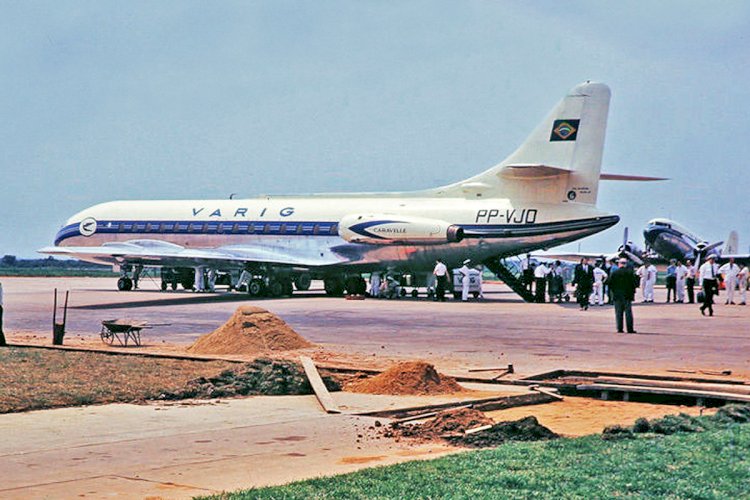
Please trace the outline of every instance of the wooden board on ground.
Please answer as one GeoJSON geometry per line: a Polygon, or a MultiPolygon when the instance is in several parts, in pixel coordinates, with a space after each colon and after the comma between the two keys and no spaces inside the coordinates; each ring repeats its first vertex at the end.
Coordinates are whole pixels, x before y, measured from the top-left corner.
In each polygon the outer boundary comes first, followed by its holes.
{"type": "Polygon", "coordinates": [[[319,402],[327,413],[341,413],[341,411],[334,402],[332,397],[328,391],[312,359],[306,356],[300,356],[300,360],[302,364],[307,377],[319,402]]]}
{"type": "Polygon", "coordinates": [[[606,391],[638,393],[664,395],[683,396],[693,397],[705,399],[715,399],[742,402],[750,402],[750,395],[746,395],[734,393],[670,388],[663,388],[628,385],[606,384],[585,384],[576,386],[578,390],[591,391],[606,391]]]}

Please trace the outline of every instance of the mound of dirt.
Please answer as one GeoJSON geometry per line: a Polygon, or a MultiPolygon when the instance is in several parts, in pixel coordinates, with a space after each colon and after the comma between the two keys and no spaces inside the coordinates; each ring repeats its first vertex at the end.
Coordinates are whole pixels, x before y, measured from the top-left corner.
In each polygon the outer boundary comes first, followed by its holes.
{"type": "Polygon", "coordinates": [[[546,427],[540,424],[536,418],[531,416],[514,421],[495,423],[480,411],[473,409],[463,408],[441,412],[433,419],[422,424],[395,424],[382,432],[383,437],[409,438],[425,441],[446,441],[451,444],[458,446],[481,448],[497,446],[508,441],[531,441],[553,439],[559,436],[546,427]],[[479,428],[483,426],[492,426],[467,435],[466,430],[479,428]]]}
{"type": "Polygon", "coordinates": [[[484,415],[481,411],[468,408],[461,408],[441,412],[433,419],[420,425],[416,424],[409,425],[405,424],[400,426],[402,436],[432,439],[450,436],[456,436],[463,435],[466,430],[481,426],[493,424],[493,421],[484,415]]]}
{"type": "Polygon", "coordinates": [[[374,394],[403,395],[423,395],[456,393],[466,391],[453,378],[439,374],[431,364],[419,361],[412,361],[395,364],[383,372],[371,378],[352,382],[345,387],[346,391],[374,394]]]}
{"type": "Polygon", "coordinates": [[[535,416],[529,416],[518,420],[498,423],[486,430],[469,435],[458,437],[452,440],[453,443],[469,447],[490,447],[497,446],[508,441],[533,441],[554,439],[560,437],[548,428],[540,424],[535,416]]]}
{"type": "MultiPolygon", "coordinates": [[[[225,370],[215,377],[208,378],[202,377],[188,382],[185,388],[179,391],[162,393],[158,398],[164,400],[176,400],[194,398],[210,398],[229,397],[241,395],[297,395],[312,394],[313,390],[301,366],[294,362],[283,360],[273,360],[266,358],[260,358],[250,363],[246,364],[235,370],[225,370]]],[[[329,376],[321,376],[329,391],[335,391],[340,389],[340,384],[329,376]]]]}
{"type": "Polygon", "coordinates": [[[252,306],[240,306],[227,322],[212,333],[203,335],[187,350],[193,353],[204,354],[255,354],[264,352],[293,350],[310,347],[314,345],[295,332],[291,327],[280,318],[264,309],[252,306]]]}

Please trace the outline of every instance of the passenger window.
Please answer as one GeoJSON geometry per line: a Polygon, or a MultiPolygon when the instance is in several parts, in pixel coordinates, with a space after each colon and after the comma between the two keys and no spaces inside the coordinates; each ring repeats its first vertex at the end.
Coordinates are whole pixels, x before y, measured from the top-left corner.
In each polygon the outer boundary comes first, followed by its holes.
{"type": "Polygon", "coordinates": [[[338,224],[335,224],[335,223],[331,225],[330,232],[331,235],[337,235],[338,233],[338,224]]]}
{"type": "Polygon", "coordinates": [[[318,235],[320,231],[320,226],[317,224],[316,223],[313,227],[313,233],[314,235],[318,235]]]}

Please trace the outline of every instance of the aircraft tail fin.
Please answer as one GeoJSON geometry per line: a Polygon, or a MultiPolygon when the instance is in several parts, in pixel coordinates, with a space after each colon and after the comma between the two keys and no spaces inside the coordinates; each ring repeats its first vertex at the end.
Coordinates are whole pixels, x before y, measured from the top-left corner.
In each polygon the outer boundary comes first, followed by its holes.
{"type": "Polygon", "coordinates": [[[515,152],[498,165],[474,177],[438,190],[442,192],[462,192],[467,196],[498,195],[553,203],[566,201],[590,204],[596,203],[611,90],[605,84],[586,82],[575,87],[561,100],[515,152]]]}
{"type": "Polygon", "coordinates": [[[729,233],[724,249],[723,248],[722,254],[729,255],[737,254],[739,249],[738,235],[737,231],[733,230],[729,233]]]}

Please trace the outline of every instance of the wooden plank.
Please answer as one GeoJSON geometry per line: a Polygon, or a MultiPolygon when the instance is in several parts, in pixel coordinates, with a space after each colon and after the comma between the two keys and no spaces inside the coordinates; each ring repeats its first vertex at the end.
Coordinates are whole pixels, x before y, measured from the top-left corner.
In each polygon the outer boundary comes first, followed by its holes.
{"type": "Polygon", "coordinates": [[[327,389],[312,359],[306,356],[300,356],[300,360],[302,364],[307,377],[320,404],[327,413],[341,413],[327,389]]]}
{"type": "Polygon", "coordinates": [[[612,391],[651,394],[679,396],[684,396],[708,399],[717,399],[746,402],[750,402],[750,395],[732,393],[709,391],[671,388],[650,387],[644,386],[609,384],[585,384],[576,386],[577,390],[590,391],[612,391]]]}
{"type": "Polygon", "coordinates": [[[720,381],[713,383],[702,383],[675,381],[664,381],[643,379],[612,377],[600,377],[592,380],[592,383],[601,384],[601,383],[621,385],[632,385],[650,387],[671,388],[678,389],[701,390],[712,392],[729,392],[750,395],[750,385],[725,384],[720,381]]]}
{"type": "Polygon", "coordinates": [[[541,393],[554,398],[558,400],[562,400],[565,398],[559,394],[550,391],[540,387],[536,385],[531,385],[533,386],[529,386],[529,390],[530,390],[541,393]]]}

